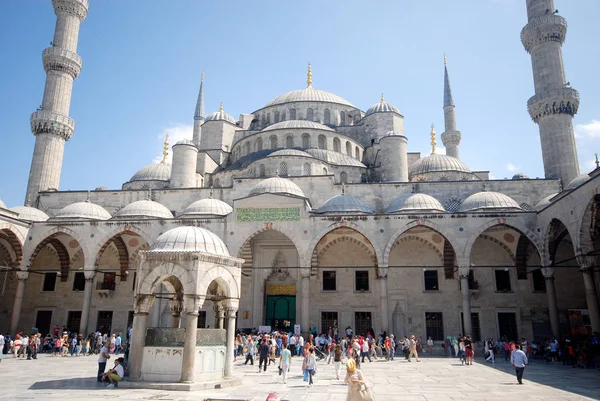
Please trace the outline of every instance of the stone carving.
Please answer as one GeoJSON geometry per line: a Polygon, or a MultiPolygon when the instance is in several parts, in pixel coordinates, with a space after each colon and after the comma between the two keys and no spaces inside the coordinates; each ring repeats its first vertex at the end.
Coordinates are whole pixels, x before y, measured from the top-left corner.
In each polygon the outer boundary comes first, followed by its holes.
{"type": "Polygon", "coordinates": [[[539,16],[531,20],[521,31],[521,40],[527,52],[531,53],[532,49],[539,44],[551,41],[558,42],[562,45],[566,37],[567,23],[563,17],[553,14],[547,14],[549,15],[539,16]]]}
{"type": "Polygon", "coordinates": [[[282,208],[237,208],[237,222],[270,221],[300,221],[300,207],[282,208]]]}
{"type": "Polygon", "coordinates": [[[538,123],[541,118],[549,115],[566,114],[572,116],[578,113],[579,101],[579,94],[575,89],[564,87],[566,88],[557,88],[545,91],[530,98],[528,102],[528,109],[530,116],[535,123],[538,123]]]}

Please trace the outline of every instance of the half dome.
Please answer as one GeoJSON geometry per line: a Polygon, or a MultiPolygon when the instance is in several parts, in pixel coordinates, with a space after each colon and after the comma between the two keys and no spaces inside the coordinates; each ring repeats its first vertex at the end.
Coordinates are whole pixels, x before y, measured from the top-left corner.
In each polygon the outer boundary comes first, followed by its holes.
{"type": "Polygon", "coordinates": [[[84,201],[71,204],[61,209],[53,218],[54,219],[66,220],[71,219],[94,220],[107,220],[111,218],[111,214],[102,207],[89,201],[84,201]]]}
{"type": "Polygon", "coordinates": [[[371,106],[367,111],[365,115],[365,117],[377,113],[387,113],[391,112],[394,113],[401,114],[399,110],[394,106],[391,104],[384,101],[381,101],[371,106]]]}
{"type": "Polygon", "coordinates": [[[29,206],[17,206],[9,209],[18,214],[18,218],[22,220],[30,221],[35,222],[41,222],[45,221],[49,219],[48,215],[42,211],[36,208],[29,206]]]}
{"type": "Polygon", "coordinates": [[[410,176],[428,173],[439,172],[452,171],[469,173],[472,171],[461,161],[453,157],[446,155],[436,154],[434,153],[419,159],[410,167],[410,176]]]}
{"type": "Polygon", "coordinates": [[[313,211],[315,213],[362,213],[373,214],[374,212],[362,199],[352,196],[344,194],[340,194],[329,199],[318,209],[313,211]]]}
{"type": "Polygon", "coordinates": [[[300,150],[294,149],[281,149],[283,150],[278,150],[268,155],[268,157],[285,157],[292,156],[303,157],[307,157],[312,158],[312,156],[308,153],[300,150]]]}
{"type": "Polygon", "coordinates": [[[194,202],[184,209],[181,217],[192,218],[196,216],[225,216],[231,213],[233,209],[230,205],[218,199],[210,198],[201,199],[194,202]]]}
{"type": "Polygon", "coordinates": [[[572,179],[566,187],[565,190],[572,190],[580,186],[589,180],[589,178],[590,178],[588,174],[582,174],[572,179]]]}
{"type": "Polygon", "coordinates": [[[281,104],[293,102],[318,102],[335,103],[347,106],[354,107],[350,102],[330,92],[316,89],[309,85],[307,88],[291,91],[283,94],[275,98],[264,106],[268,107],[281,104]]]}
{"type": "Polygon", "coordinates": [[[305,120],[287,120],[270,125],[262,130],[261,132],[276,130],[293,129],[316,129],[329,131],[336,132],[331,128],[326,126],[319,123],[305,120]]]}
{"type": "Polygon", "coordinates": [[[303,191],[293,182],[287,179],[279,177],[271,177],[260,182],[250,191],[249,195],[256,195],[265,193],[282,194],[292,195],[301,197],[305,197],[303,191]]]}
{"type": "Polygon", "coordinates": [[[400,196],[391,202],[385,212],[389,214],[393,213],[412,212],[445,212],[445,210],[441,203],[435,197],[421,193],[408,193],[400,196]]]}
{"type": "Polygon", "coordinates": [[[141,169],[132,176],[129,182],[138,181],[169,181],[171,174],[171,163],[159,163],[146,166],[141,169]]]}
{"type": "Polygon", "coordinates": [[[485,191],[483,192],[476,193],[466,198],[459,207],[457,211],[460,212],[480,211],[489,210],[522,210],[518,203],[514,199],[504,194],[496,192],[485,191]]]}
{"type": "Polygon", "coordinates": [[[152,253],[165,252],[201,252],[221,256],[230,256],[227,247],[217,235],[203,228],[186,226],[172,229],[159,236],[152,245],[148,252],[152,253]]]}
{"type": "Polygon", "coordinates": [[[535,206],[535,210],[538,211],[539,211],[550,205],[552,203],[551,199],[558,195],[558,193],[555,193],[548,196],[547,196],[538,202],[535,206]]]}
{"type": "Polygon", "coordinates": [[[173,215],[169,209],[160,203],[150,200],[138,200],[127,205],[117,212],[114,217],[115,219],[122,218],[164,218],[169,219],[173,218],[173,215]]]}

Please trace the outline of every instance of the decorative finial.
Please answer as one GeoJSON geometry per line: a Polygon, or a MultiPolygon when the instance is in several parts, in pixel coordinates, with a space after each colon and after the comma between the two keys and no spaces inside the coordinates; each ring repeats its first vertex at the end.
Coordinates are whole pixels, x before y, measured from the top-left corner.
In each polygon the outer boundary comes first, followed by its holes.
{"type": "Polygon", "coordinates": [[[220,102],[220,107],[219,111],[222,112],[224,111],[223,104],[223,102],[220,102]]]}
{"type": "Polygon", "coordinates": [[[381,103],[385,103],[384,93],[382,93],[381,96],[381,103]]]}
{"type": "Polygon", "coordinates": [[[150,188],[148,189],[148,193],[147,200],[153,201],[152,200],[152,189],[150,188]]]}
{"type": "Polygon", "coordinates": [[[30,196],[29,194],[26,198],[25,206],[30,206],[30,196]]]}
{"type": "Polygon", "coordinates": [[[212,185],[208,188],[210,188],[209,197],[211,200],[213,197],[213,187],[212,185]]]}
{"type": "Polygon", "coordinates": [[[201,80],[203,83],[204,79],[204,73],[205,75],[204,70],[202,70],[201,76],[201,80]]]}
{"type": "Polygon", "coordinates": [[[436,143],[437,145],[436,138],[436,134],[434,129],[435,127],[433,123],[431,126],[431,137],[432,153],[430,154],[435,154],[436,152],[436,143]]]}
{"type": "Polygon", "coordinates": [[[312,85],[312,69],[310,61],[308,64],[307,82],[307,87],[311,87],[312,85]]]}
{"type": "Polygon", "coordinates": [[[91,192],[92,191],[88,190],[87,193],[86,201],[84,202],[90,202],[91,192]]]}
{"type": "Polygon", "coordinates": [[[346,183],[342,182],[342,188],[341,186],[342,194],[343,195],[345,195],[345,184],[346,183]]]}
{"type": "Polygon", "coordinates": [[[168,147],[169,143],[168,142],[169,136],[167,133],[166,135],[163,148],[163,161],[162,159],[161,163],[166,163],[166,161],[168,154],[168,147]]]}
{"type": "Polygon", "coordinates": [[[447,65],[447,57],[445,52],[444,55],[444,65],[447,65]]]}
{"type": "Polygon", "coordinates": [[[598,157],[598,153],[593,154],[595,155],[595,163],[597,167],[595,168],[599,168],[600,166],[600,162],[598,157]]]}

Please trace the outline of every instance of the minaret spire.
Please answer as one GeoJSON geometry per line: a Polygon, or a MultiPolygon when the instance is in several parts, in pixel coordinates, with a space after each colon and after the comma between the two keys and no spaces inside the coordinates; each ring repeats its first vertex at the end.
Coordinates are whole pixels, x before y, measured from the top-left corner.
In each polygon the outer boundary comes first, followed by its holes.
{"type": "Polygon", "coordinates": [[[441,134],[442,141],[446,149],[446,155],[459,159],[459,145],[462,137],[460,132],[456,128],[456,119],[455,108],[449,76],[446,53],[444,55],[444,101],[443,105],[445,125],[445,132],[441,134]]]}
{"type": "Polygon", "coordinates": [[[307,81],[307,87],[311,87],[312,85],[312,69],[310,61],[308,64],[307,81]]]}
{"type": "Polygon", "coordinates": [[[432,150],[431,154],[436,154],[436,144],[437,146],[436,137],[435,126],[432,122],[431,128],[431,132],[430,133],[432,150]]]}
{"type": "Polygon", "coordinates": [[[204,78],[204,70],[202,70],[201,77],[201,82],[194,115],[193,136],[193,140],[194,144],[198,147],[200,146],[201,136],[201,125],[205,122],[204,105],[204,92],[203,88],[204,78]]]}

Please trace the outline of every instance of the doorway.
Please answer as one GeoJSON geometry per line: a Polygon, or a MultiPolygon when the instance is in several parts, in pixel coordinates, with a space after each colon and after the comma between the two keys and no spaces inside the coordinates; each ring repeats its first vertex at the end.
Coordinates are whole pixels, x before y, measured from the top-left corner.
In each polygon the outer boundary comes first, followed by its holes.
{"type": "Polygon", "coordinates": [[[271,330],[283,331],[288,332],[293,331],[293,328],[296,321],[296,297],[289,295],[267,295],[266,324],[271,326],[271,330]]]}
{"type": "Polygon", "coordinates": [[[366,336],[369,331],[372,330],[373,325],[372,324],[372,312],[364,312],[356,311],[355,314],[355,329],[354,331],[355,335],[366,336]]]}
{"type": "Polygon", "coordinates": [[[52,311],[48,310],[41,310],[37,312],[37,313],[35,326],[40,334],[44,336],[50,332],[50,328],[52,316],[52,311]]]}
{"type": "Polygon", "coordinates": [[[111,334],[112,323],[113,313],[112,311],[98,311],[96,330],[103,334],[111,334]]]}
{"type": "Polygon", "coordinates": [[[500,338],[506,337],[510,341],[515,341],[519,339],[518,334],[517,322],[516,317],[516,313],[512,312],[497,312],[498,320],[498,325],[500,338]]]}

